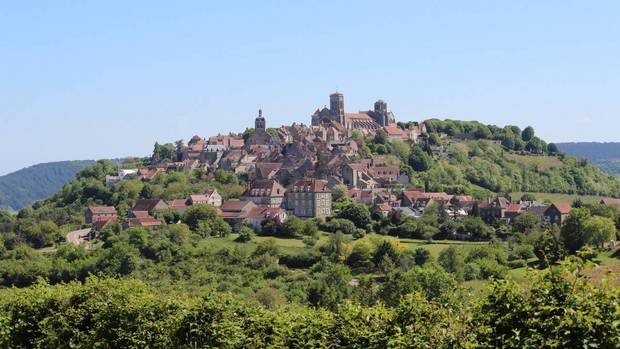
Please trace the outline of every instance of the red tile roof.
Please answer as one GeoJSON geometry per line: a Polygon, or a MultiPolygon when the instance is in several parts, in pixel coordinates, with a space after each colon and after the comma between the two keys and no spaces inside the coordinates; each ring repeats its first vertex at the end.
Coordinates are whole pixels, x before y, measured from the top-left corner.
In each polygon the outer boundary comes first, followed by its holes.
{"type": "Polygon", "coordinates": [[[560,213],[563,214],[569,214],[572,209],[572,207],[570,204],[560,203],[554,203],[553,206],[555,206],[560,213]]]}

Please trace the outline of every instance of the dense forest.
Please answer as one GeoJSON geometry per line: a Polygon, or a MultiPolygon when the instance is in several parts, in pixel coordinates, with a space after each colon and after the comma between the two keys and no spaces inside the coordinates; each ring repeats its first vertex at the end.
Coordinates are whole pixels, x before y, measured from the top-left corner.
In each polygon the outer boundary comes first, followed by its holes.
{"type": "Polygon", "coordinates": [[[10,208],[14,210],[18,210],[39,200],[42,200],[57,192],[63,185],[73,180],[77,172],[84,167],[93,165],[96,161],[90,161],[66,161],[38,164],[0,177],[0,208],[10,208]]]}
{"type": "MultiPolygon", "coordinates": [[[[441,203],[428,206],[421,217],[407,217],[395,212],[385,216],[374,208],[350,200],[343,185],[333,187],[333,215],[325,219],[303,219],[291,216],[283,223],[266,220],[260,230],[228,225],[211,205],[193,204],[182,214],[168,208],[151,212],[163,224],[156,228],[125,227],[117,221],[98,231],[87,245],[75,246],[64,241],[67,232],[85,227],[85,208],[100,205],[115,206],[122,220],[137,198],[179,199],[214,188],[226,199],[238,198],[246,191],[247,177],[220,170],[209,173],[202,169],[160,173],[148,183],[133,178],[106,187],[105,175],[117,173],[117,164],[104,160],[82,170],[55,194],[15,213],[0,210],[0,346],[19,348],[46,347],[182,347],[335,347],[362,348],[583,347],[614,348],[620,346],[620,290],[612,276],[601,275],[603,268],[618,266],[618,253],[605,244],[618,238],[620,213],[615,206],[577,202],[564,223],[556,226],[531,214],[523,214],[511,223],[474,214],[464,217],[451,216],[441,203]]],[[[378,155],[400,161],[402,171],[410,175],[412,185],[483,198],[519,190],[619,196],[619,181],[585,162],[562,154],[558,149],[536,138],[533,129],[504,128],[449,120],[428,122],[429,132],[418,145],[392,140],[382,133],[366,138],[355,134],[362,157],[378,155]]],[[[175,154],[173,146],[156,144],[153,155],[125,166],[156,166],[175,154]]]]}

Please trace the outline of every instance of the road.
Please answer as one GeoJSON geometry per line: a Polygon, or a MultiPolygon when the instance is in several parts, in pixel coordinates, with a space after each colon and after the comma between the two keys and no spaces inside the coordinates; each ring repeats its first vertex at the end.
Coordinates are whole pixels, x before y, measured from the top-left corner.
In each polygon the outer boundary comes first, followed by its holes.
{"type": "Polygon", "coordinates": [[[91,229],[92,228],[86,228],[88,229],[83,229],[69,232],[66,237],[67,242],[74,243],[72,244],[79,245],[87,241],[87,238],[91,229]]]}

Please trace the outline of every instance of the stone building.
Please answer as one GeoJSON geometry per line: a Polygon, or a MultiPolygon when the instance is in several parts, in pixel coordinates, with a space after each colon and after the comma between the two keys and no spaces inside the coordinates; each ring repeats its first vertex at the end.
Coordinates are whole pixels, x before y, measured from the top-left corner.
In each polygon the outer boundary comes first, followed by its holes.
{"type": "Polygon", "coordinates": [[[323,218],[331,215],[332,200],[331,191],[328,187],[328,182],[325,180],[305,179],[295,182],[289,189],[287,193],[287,204],[288,208],[295,216],[302,217],[318,217],[323,218]]]}
{"type": "Polygon", "coordinates": [[[243,200],[250,201],[259,206],[275,208],[282,206],[286,189],[281,184],[274,180],[256,180],[243,197],[243,200]]]}
{"type": "Polygon", "coordinates": [[[266,121],[262,114],[262,110],[259,110],[259,114],[255,121],[255,128],[254,132],[246,142],[246,146],[259,145],[268,145],[272,142],[272,138],[270,134],[266,130],[266,121]]]}
{"type": "Polygon", "coordinates": [[[322,124],[338,124],[349,130],[359,129],[360,130],[377,130],[383,127],[396,123],[393,113],[388,111],[386,102],[380,99],[374,103],[374,110],[362,111],[355,113],[346,113],[344,110],[344,97],[342,93],[337,92],[330,95],[330,108],[317,109],[313,115],[311,122],[313,126],[318,126],[322,124]]]}

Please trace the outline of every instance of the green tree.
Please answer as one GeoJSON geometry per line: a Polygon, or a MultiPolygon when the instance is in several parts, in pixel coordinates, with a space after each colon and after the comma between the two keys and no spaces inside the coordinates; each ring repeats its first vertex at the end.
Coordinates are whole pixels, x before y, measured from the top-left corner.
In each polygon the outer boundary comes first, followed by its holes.
{"type": "Polygon", "coordinates": [[[352,203],[352,204],[346,206],[342,209],[338,215],[339,218],[347,219],[354,223],[356,227],[360,228],[364,228],[372,222],[370,212],[367,206],[363,204],[352,203]]]}
{"type": "Polygon", "coordinates": [[[456,248],[451,246],[442,251],[439,256],[438,261],[439,263],[446,271],[454,274],[456,280],[461,281],[463,280],[465,263],[464,257],[462,252],[456,248]]]}
{"type": "Polygon", "coordinates": [[[185,212],[182,217],[182,221],[189,226],[192,230],[196,231],[200,222],[203,221],[213,220],[213,219],[217,218],[217,209],[210,205],[198,204],[196,205],[190,205],[185,212]]]}
{"type": "Polygon", "coordinates": [[[416,171],[426,171],[430,169],[432,161],[431,157],[419,146],[413,146],[411,154],[409,158],[409,165],[416,171]]]}
{"type": "Polygon", "coordinates": [[[528,126],[522,131],[521,136],[521,137],[524,142],[528,142],[534,138],[535,133],[533,127],[529,126],[528,126]]]}
{"type": "Polygon", "coordinates": [[[572,210],[563,224],[561,230],[561,237],[566,248],[569,252],[573,253],[578,250],[588,242],[587,233],[585,229],[587,221],[591,218],[590,211],[586,208],[576,208],[572,210]]]}
{"type": "Polygon", "coordinates": [[[583,229],[586,237],[586,242],[599,247],[603,246],[603,244],[616,239],[616,227],[614,222],[611,218],[597,216],[593,216],[585,222],[583,229]]]}

